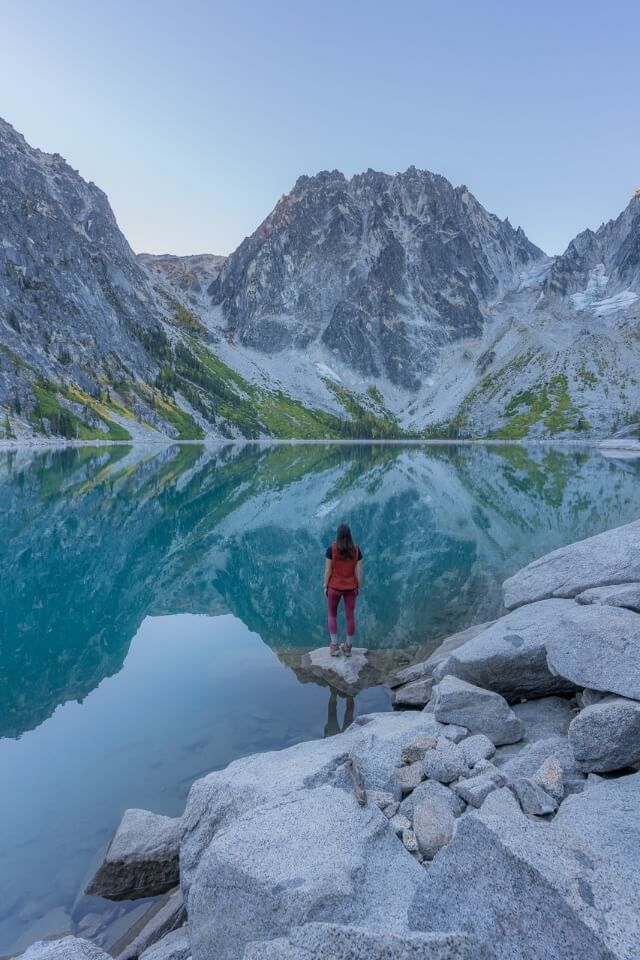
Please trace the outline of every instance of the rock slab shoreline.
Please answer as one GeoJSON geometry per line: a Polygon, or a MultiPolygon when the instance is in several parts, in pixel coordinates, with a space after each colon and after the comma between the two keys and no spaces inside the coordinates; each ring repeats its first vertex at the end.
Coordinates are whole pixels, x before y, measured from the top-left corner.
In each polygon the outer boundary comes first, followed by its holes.
{"type": "MultiPolygon", "coordinates": [[[[193,784],[183,816],[174,820],[143,811],[127,811],[88,890],[113,899],[152,896],[169,889],[167,915],[128,946],[127,960],[424,960],[637,960],[640,937],[640,551],[640,521],[551,553],[505,582],[506,616],[450,638],[428,660],[404,669],[392,681],[395,703],[421,708],[360,717],[341,735],[239,760],[193,784]],[[358,803],[350,775],[356,769],[367,799],[358,803]]],[[[24,960],[105,960],[107,955],[85,940],[71,937],[32,945],[24,960]]],[[[364,651],[339,679],[350,690],[367,664],[364,651]]],[[[311,654],[308,667],[323,674],[323,656],[311,654]]]]}

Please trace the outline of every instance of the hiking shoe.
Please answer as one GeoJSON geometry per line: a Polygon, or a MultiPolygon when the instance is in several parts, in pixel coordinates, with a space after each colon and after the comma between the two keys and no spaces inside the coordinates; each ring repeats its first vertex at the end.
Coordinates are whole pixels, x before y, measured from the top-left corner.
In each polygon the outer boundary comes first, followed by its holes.
{"type": "Polygon", "coordinates": [[[350,643],[343,643],[340,648],[346,657],[350,657],[351,655],[352,644],[350,643]]]}

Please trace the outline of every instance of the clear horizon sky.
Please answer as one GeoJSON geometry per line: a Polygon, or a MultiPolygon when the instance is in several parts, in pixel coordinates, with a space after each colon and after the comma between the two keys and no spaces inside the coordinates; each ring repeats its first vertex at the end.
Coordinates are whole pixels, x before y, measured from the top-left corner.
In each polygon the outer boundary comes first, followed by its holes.
{"type": "Polygon", "coordinates": [[[62,154],[85,178],[96,182],[108,195],[120,225],[135,251],[228,254],[257,226],[300,175],[336,168],[348,175],[371,168],[393,173],[413,165],[446,175],[455,185],[465,183],[487,209],[522,226],[532,241],[550,253],[560,253],[577,232],[617,216],[640,183],[639,64],[640,5],[632,0],[612,0],[606,5],[588,0],[540,0],[535,5],[497,0],[442,2],[399,0],[393,5],[372,0],[326,0],[321,4],[290,0],[134,0],[0,0],[0,114],[38,148],[62,154]]]}

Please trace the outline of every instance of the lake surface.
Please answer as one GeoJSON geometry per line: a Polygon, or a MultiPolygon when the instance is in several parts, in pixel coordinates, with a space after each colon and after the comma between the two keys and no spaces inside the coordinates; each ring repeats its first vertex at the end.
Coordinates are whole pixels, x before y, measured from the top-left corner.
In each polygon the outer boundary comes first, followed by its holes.
{"type": "MultiPolygon", "coordinates": [[[[181,813],[192,780],[243,755],[333,733],[344,723],[345,700],[332,701],[329,691],[300,674],[301,652],[327,642],[322,581],[323,554],[338,523],[348,519],[363,550],[366,581],[358,605],[358,643],[400,659],[434,646],[441,637],[499,613],[501,580],[529,561],[555,547],[640,517],[640,467],[637,462],[609,460],[589,449],[318,444],[266,446],[256,445],[86,448],[0,453],[0,577],[0,953],[15,952],[40,936],[72,930],[107,945],[123,927],[127,908],[81,894],[126,806],[138,806],[173,815],[181,813]]],[[[355,714],[390,708],[389,691],[380,685],[356,697],[355,714]]]]}

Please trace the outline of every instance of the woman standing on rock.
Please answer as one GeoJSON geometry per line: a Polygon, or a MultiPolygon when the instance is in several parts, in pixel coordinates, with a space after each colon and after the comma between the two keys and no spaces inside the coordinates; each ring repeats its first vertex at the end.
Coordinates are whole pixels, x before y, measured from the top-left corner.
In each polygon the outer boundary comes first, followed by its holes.
{"type": "Polygon", "coordinates": [[[362,580],[362,553],[353,540],[350,527],[343,523],[338,527],[336,539],[326,552],[325,557],[324,587],[328,608],[328,623],[330,638],[329,651],[332,656],[338,656],[340,648],[345,656],[351,656],[352,643],[355,632],[355,610],[356,600],[362,580]],[[339,649],[337,637],[337,616],[338,604],[343,597],[347,624],[347,639],[339,649]]]}

